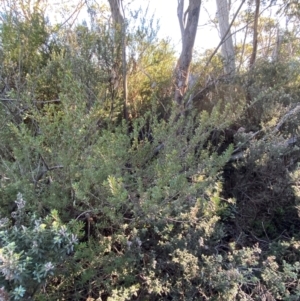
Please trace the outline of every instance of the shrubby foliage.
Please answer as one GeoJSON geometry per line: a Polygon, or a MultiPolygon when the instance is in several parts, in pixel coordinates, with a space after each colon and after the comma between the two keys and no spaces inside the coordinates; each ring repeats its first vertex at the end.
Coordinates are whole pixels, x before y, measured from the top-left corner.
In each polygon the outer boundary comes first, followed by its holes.
{"type": "Polygon", "coordinates": [[[298,168],[299,156],[298,126],[299,122],[299,84],[297,59],[275,64],[261,60],[251,71],[246,71],[229,80],[222,75],[222,61],[217,55],[206,68],[205,57],[200,57],[191,68],[196,72],[206,71],[194,88],[194,107],[182,113],[172,103],[172,74],[175,63],[174,53],[167,42],[157,40],[144,28],[128,33],[128,48],[132,50],[128,58],[129,120],[122,119],[122,77],[117,60],[115,40],[109,23],[97,21],[92,28],[82,25],[55,32],[37,8],[35,12],[18,22],[13,18],[1,28],[1,82],[3,86],[0,111],[0,185],[2,221],[0,235],[0,299],[46,300],[299,300],[299,282],[299,172],[298,168]],[[9,34],[12,41],[20,41],[12,37],[23,28],[37,35],[22,51],[21,65],[5,36],[9,34]]]}
{"type": "Polygon", "coordinates": [[[25,211],[26,207],[26,203],[21,194],[19,192],[16,203],[17,208],[12,214],[14,224],[12,226],[7,218],[1,218],[1,224],[0,239],[1,247],[0,251],[1,291],[2,296],[5,300],[9,300],[9,295],[14,300],[21,300],[31,297],[44,285],[46,285],[46,281],[49,276],[53,276],[58,265],[62,264],[66,259],[66,255],[74,251],[74,246],[78,241],[76,235],[71,233],[69,229],[61,223],[58,217],[57,211],[52,211],[51,215],[43,219],[39,218],[34,214],[30,215],[25,211]]]}

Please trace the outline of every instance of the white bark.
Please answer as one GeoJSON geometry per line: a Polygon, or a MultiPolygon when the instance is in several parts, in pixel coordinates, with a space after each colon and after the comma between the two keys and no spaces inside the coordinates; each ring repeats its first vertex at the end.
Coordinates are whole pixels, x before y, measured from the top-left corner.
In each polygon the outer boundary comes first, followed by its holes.
{"type": "Polygon", "coordinates": [[[228,5],[227,0],[216,0],[217,6],[217,12],[219,25],[220,33],[222,44],[221,49],[221,53],[224,60],[224,65],[225,73],[227,74],[234,75],[235,71],[235,54],[231,32],[230,30],[229,17],[228,5]]]}
{"type": "Polygon", "coordinates": [[[260,0],[256,0],[255,3],[256,5],[254,17],[253,32],[253,48],[249,64],[249,65],[251,69],[254,65],[256,60],[257,53],[258,39],[258,22],[260,11],[260,0]]]}
{"type": "Polygon", "coordinates": [[[282,42],[282,36],[280,30],[279,25],[277,25],[277,33],[276,42],[272,55],[272,61],[274,62],[278,62],[279,60],[280,49],[282,42]]]}

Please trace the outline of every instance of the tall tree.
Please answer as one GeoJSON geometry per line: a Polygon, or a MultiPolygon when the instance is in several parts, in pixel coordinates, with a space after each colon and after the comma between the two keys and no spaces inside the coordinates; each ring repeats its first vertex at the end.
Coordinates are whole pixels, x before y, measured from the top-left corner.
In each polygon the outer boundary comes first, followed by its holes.
{"type": "Polygon", "coordinates": [[[124,15],[125,15],[122,3],[122,0],[108,0],[109,2],[110,7],[112,15],[113,22],[116,30],[116,37],[121,40],[121,52],[117,58],[117,60],[121,60],[122,64],[123,86],[123,94],[124,100],[123,111],[124,117],[127,121],[128,117],[128,98],[127,77],[127,73],[126,50],[126,23],[124,15]]]}
{"type": "Polygon", "coordinates": [[[184,106],[183,99],[185,94],[188,86],[188,82],[190,66],[192,59],[193,50],[199,19],[201,3],[201,0],[189,0],[189,5],[186,11],[184,13],[184,0],[178,0],[177,14],[178,16],[181,32],[182,45],[182,49],[176,68],[176,74],[175,83],[176,87],[175,96],[175,101],[182,110],[184,106]]]}
{"type": "Polygon", "coordinates": [[[257,51],[258,39],[258,23],[260,8],[260,0],[255,0],[255,5],[256,5],[254,18],[253,35],[253,46],[249,64],[250,68],[253,67],[254,63],[255,63],[257,51]]]}
{"type": "Polygon", "coordinates": [[[234,75],[235,69],[235,54],[232,37],[230,28],[229,19],[229,13],[227,0],[216,0],[217,6],[217,10],[219,26],[222,44],[221,49],[222,56],[224,60],[224,65],[225,73],[227,74],[234,75]]]}

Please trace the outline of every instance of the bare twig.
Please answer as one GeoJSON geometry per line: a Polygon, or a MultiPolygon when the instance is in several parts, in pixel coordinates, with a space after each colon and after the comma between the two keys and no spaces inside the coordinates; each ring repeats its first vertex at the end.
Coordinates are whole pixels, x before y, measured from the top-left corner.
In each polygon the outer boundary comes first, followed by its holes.
{"type": "Polygon", "coordinates": [[[32,102],[35,104],[44,104],[53,103],[57,103],[61,102],[60,99],[54,99],[56,100],[42,101],[40,101],[36,100],[32,102]]]}
{"type": "MultiPolygon", "coordinates": [[[[280,129],[285,122],[292,116],[297,115],[300,111],[300,104],[299,104],[291,110],[286,113],[280,120],[274,129],[274,130],[262,138],[262,141],[267,139],[271,135],[273,135],[280,131],[280,129]]],[[[245,153],[245,151],[243,150],[247,143],[248,143],[252,140],[259,134],[263,132],[263,130],[259,130],[253,134],[243,143],[233,150],[232,157],[231,155],[230,161],[235,161],[243,158],[245,153]]],[[[297,141],[297,137],[292,137],[292,139],[290,139],[286,142],[286,146],[289,146],[293,144],[297,141]]]]}
{"type": "Polygon", "coordinates": [[[77,12],[77,15],[75,19],[77,19],[77,17],[80,11],[85,4],[84,0],[83,2],[80,2],[75,9],[67,19],[61,24],[60,25],[58,28],[58,30],[60,30],[77,12]]]}
{"type": "Polygon", "coordinates": [[[267,238],[270,243],[270,240],[264,226],[263,221],[261,222],[262,226],[262,227],[267,238]]]}
{"type": "Polygon", "coordinates": [[[298,104],[298,105],[283,116],[280,121],[272,132],[272,134],[273,134],[279,131],[281,127],[289,118],[290,117],[299,113],[300,111],[300,104],[298,104]]]}

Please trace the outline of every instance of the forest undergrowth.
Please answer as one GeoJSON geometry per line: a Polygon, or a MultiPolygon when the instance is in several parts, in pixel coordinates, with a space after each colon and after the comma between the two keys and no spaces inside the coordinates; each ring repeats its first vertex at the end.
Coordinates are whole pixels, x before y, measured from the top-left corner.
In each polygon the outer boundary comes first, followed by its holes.
{"type": "MultiPolygon", "coordinates": [[[[271,61],[260,56],[251,69],[243,68],[233,76],[224,76],[221,56],[216,54],[207,68],[205,64],[210,54],[196,58],[191,68],[193,73],[202,72],[184,100],[189,106],[179,108],[174,101],[174,67],[176,56],[168,41],[155,38],[151,22],[128,32],[128,87],[127,116],[124,116],[124,95],[122,85],[124,74],[119,60],[118,45],[111,27],[101,19],[93,29],[79,23],[68,29],[51,27],[37,5],[30,13],[20,6],[24,18],[16,19],[16,10],[7,11],[0,28],[0,217],[0,300],[93,300],[102,301],[151,300],[300,300],[300,174],[299,167],[300,151],[299,122],[300,116],[299,59],[282,55],[282,61],[271,61]]],[[[287,49],[283,43],[282,54],[287,49]]]]}

